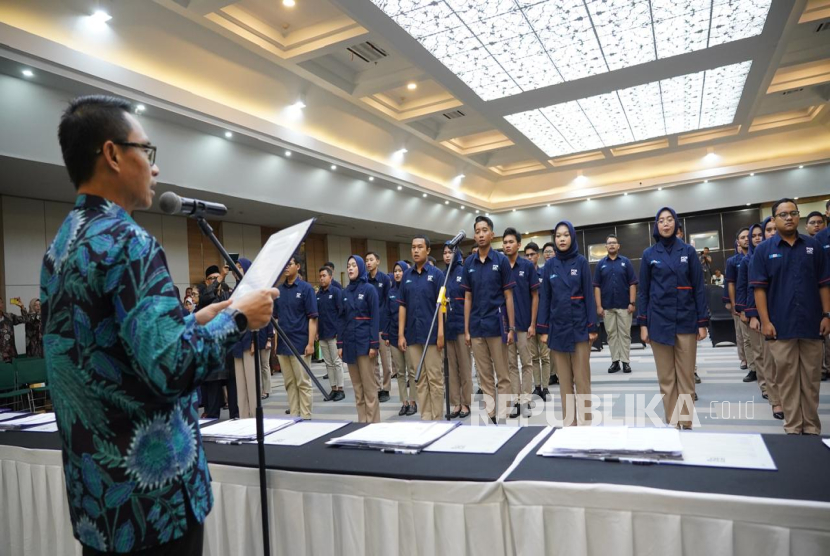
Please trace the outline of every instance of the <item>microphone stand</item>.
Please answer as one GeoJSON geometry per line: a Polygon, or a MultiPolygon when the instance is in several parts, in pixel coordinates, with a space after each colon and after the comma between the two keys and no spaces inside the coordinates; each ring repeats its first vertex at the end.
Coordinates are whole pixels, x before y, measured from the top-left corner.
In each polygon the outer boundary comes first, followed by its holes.
{"type": "MultiPolygon", "coordinates": [[[[267,480],[265,462],[264,437],[264,417],[261,396],[261,380],[258,331],[252,331],[252,335],[255,354],[254,359],[256,399],[256,409],[255,413],[258,456],[262,527],[263,553],[267,556],[271,555],[270,544],[270,533],[268,511],[267,480]]],[[[238,282],[243,278],[241,273],[225,248],[215,235],[213,230],[200,210],[193,214],[202,232],[212,243],[229,266],[238,282]]],[[[287,345],[292,353],[300,362],[306,371],[323,395],[324,399],[328,400],[328,395],[322,386],[288,338],[276,320],[272,317],[271,322],[278,334],[281,341],[287,345]]]]}
{"type": "MultiPolygon", "coordinates": [[[[446,313],[445,313],[447,301],[446,292],[446,288],[456,255],[457,249],[457,245],[452,247],[452,258],[446,270],[444,283],[441,287],[427,338],[427,343],[420,359],[415,379],[416,385],[420,380],[427,351],[429,347],[429,342],[439,314],[444,308],[444,329],[446,334],[446,313]]],[[[448,347],[445,342],[443,353],[444,389],[446,409],[445,417],[447,421],[451,420],[450,413],[449,376],[448,347]]]]}

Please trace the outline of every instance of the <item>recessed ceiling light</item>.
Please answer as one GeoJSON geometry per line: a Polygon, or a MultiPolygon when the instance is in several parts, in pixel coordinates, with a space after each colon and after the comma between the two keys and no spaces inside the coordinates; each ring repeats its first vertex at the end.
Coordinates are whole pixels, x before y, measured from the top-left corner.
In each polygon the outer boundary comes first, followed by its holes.
{"type": "Polygon", "coordinates": [[[464,210],[466,208],[464,207],[466,206],[462,205],[461,204],[460,209],[464,210]]]}
{"type": "Polygon", "coordinates": [[[427,198],[427,194],[425,193],[422,194],[423,198],[427,198]]]}
{"type": "Polygon", "coordinates": [[[799,169],[803,169],[805,167],[803,165],[799,165],[799,169]]]}
{"type": "Polygon", "coordinates": [[[478,213],[481,211],[477,210],[475,212],[476,214],[480,214],[478,213]]]}
{"type": "Polygon", "coordinates": [[[512,212],[516,212],[516,211],[515,207],[513,210],[512,208],[512,212]]]}
{"type": "Polygon", "coordinates": [[[375,178],[372,176],[371,176],[367,179],[371,182],[372,180],[373,182],[375,178]]]}
{"type": "Polygon", "coordinates": [[[485,216],[489,217],[491,215],[489,213],[485,213],[485,216]]]}
{"type": "Polygon", "coordinates": [[[678,1],[663,0],[652,2],[561,0],[545,2],[480,2],[456,0],[408,1],[371,0],[384,12],[484,100],[490,100],[704,49],[761,34],[770,9],[771,0],[758,0],[738,2],[678,1]],[[624,33],[619,27],[624,21],[624,33]]]}
{"type": "Polygon", "coordinates": [[[547,207],[550,207],[552,205],[549,203],[548,202],[547,207]]]}
{"type": "Polygon", "coordinates": [[[337,166],[336,165],[332,165],[331,164],[330,169],[333,171],[337,169],[337,166]]]}
{"type": "Polygon", "coordinates": [[[141,104],[138,104],[135,109],[138,112],[142,112],[146,110],[146,109],[145,105],[141,104]]]}
{"type": "Polygon", "coordinates": [[[662,191],[664,189],[662,187],[658,187],[658,191],[662,191]]]}
{"type": "Polygon", "coordinates": [[[579,174],[574,180],[574,182],[579,183],[584,183],[588,181],[588,178],[581,174],[579,174]]]}
{"type": "Polygon", "coordinates": [[[89,18],[96,23],[103,24],[111,20],[113,18],[106,11],[98,9],[89,18]]]}
{"type": "Polygon", "coordinates": [[[282,3],[284,7],[294,7],[296,4],[295,0],[282,0],[282,3]]]}
{"type": "Polygon", "coordinates": [[[22,75],[25,77],[30,78],[34,76],[34,74],[32,70],[28,69],[24,69],[23,71],[22,69],[22,75]]]}
{"type": "Polygon", "coordinates": [[[591,200],[591,198],[586,198],[586,201],[590,202],[591,200]]]}
{"type": "Polygon", "coordinates": [[[753,176],[756,174],[753,172],[749,174],[749,176],[753,176]]]}
{"type": "Polygon", "coordinates": [[[397,151],[396,150],[396,154],[406,154],[408,151],[408,149],[404,147],[405,148],[402,148],[397,151]]]}
{"type": "Polygon", "coordinates": [[[402,190],[402,186],[398,185],[400,186],[397,186],[397,190],[400,191],[402,190]]]}
{"type": "Polygon", "coordinates": [[[751,203],[746,203],[746,206],[751,206],[751,203]]]}
{"type": "Polygon", "coordinates": [[[666,79],[598,95],[505,116],[506,120],[550,157],[555,157],[695,130],[729,124],[733,121],[752,62],[747,61],[712,69],[666,79]]]}
{"type": "Polygon", "coordinates": [[[708,183],[709,181],[710,180],[706,179],[702,182],[704,183],[708,183]]]}
{"type": "Polygon", "coordinates": [[[717,161],[720,157],[716,154],[713,152],[708,152],[704,157],[704,161],[708,162],[712,162],[717,161]]]}
{"type": "Polygon", "coordinates": [[[628,196],[628,192],[624,192],[623,196],[624,194],[624,196],[628,196]]]}
{"type": "Polygon", "coordinates": [[[799,199],[799,197],[795,197],[792,199],[797,200],[799,199]]]}
{"type": "Polygon", "coordinates": [[[445,205],[449,205],[449,201],[447,200],[445,200],[445,205]]]}
{"type": "Polygon", "coordinates": [[[226,131],[224,135],[225,135],[225,137],[229,139],[232,138],[233,134],[232,132],[228,131],[226,131]]]}
{"type": "Polygon", "coordinates": [[[466,177],[465,174],[462,173],[458,175],[457,174],[456,179],[460,180],[466,177]]]}
{"type": "Polygon", "coordinates": [[[299,110],[305,109],[306,105],[303,100],[299,100],[294,103],[295,104],[290,105],[290,108],[293,108],[299,110]]]}
{"type": "Polygon", "coordinates": [[[418,86],[417,83],[413,82],[411,82],[407,84],[407,89],[410,90],[416,90],[418,86]]]}
{"type": "Polygon", "coordinates": [[[290,150],[286,150],[284,154],[285,154],[286,157],[290,157],[292,156],[292,152],[290,150]]]}

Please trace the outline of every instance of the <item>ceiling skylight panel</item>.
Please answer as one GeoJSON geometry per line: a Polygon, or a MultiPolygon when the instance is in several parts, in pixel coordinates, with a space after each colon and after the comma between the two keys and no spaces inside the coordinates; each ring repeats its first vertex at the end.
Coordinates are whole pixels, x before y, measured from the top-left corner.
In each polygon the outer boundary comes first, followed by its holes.
{"type": "Polygon", "coordinates": [[[702,108],[700,118],[700,127],[703,128],[731,124],[734,118],[751,65],[751,61],[740,63],[722,67],[707,71],[703,91],[702,108]]]}
{"type": "Polygon", "coordinates": [[[448,6],[466,23],[470,23],[487,19],[510,12],[519,10],[519,8],[514,0],[489,0],[485,1],[469,0],[445,0],[448,6]]]}
{"type": "Polygon", "coordinates": [[[635,140],[639,141],[655,137],[666,135],[660,91],[659,82],[653,82],[617,91],[626,114],[635,140]]]}
{"type": "Polygon", "coordinates": [[[517,10],[490,18],[466,24],[469,28],[481,41],[485,45],[502,42],[513,37],[532,34],[533,30],[527,22],[522,12],[517,10]]]}
{"type": "Polygon", "coordinates": [[[550,157],[559,156],[573,152],[573,150],[567,142],[563,139],[561,135],[538,110],[533,110],[506,116],[506,120],[515,127],[550,157]]]}
{"type": "Polygon", "coordinates": [[[666,131],[669,135],[697,129],[699,128],[699,118],[704,76],[704,71],[692,74],[685,75],[659,81],[662,92],[663,111],[666,124],[666,131]]]}
{"type": "Polygon", "coordinates": [[[638,0],[590,0],[587,4],[602,50],[606,64],[611,71],[655,60],[654,40],[651,22],[651,15],[648,1],[638,0]]]}
{"type": "Polygon", "coordinates": [[[712,20],[708,46],[713,46],[761,34],[771,5],[771,0],[715,0],[712,10],[712,20]]]}
{"type": "Polygon", "coordinates": [[[434,0],[372,0],[373,3],[385,13],[391,17],[403,13],[412,11],[423,7],[431,3],[434,0]]]}
{"type": "Polygon", "coordinates": [[[707,45],[710,15],[711,0],[651,0],[654,29],[658,58],[666,58],[689,52],[705,49],[707,45]]]}
{"type": "Polygon", "coordinates": [[[605,146],[622,144],[634,141],[625,113],[618,99],[616,91],[579,100],[578,104],[605,146]]]}
{"type": "Polygon", "coordinates": [[[488,49],[493,55],[502,68],[513,78],[521,89],[525,91],[532,90],[562,82],[561,77],[534,33],[514,37],[504,42],[489,45],[488,49]]]}
{"type": "Polygon", "coordinates": [[[463,23],[444,2],[433,2],[420,9],[402,13],[391,18],[409,34],[417,39],[433,34],[445,31],[463,25],[463,23]]]}
{"type": "Polygon", "coordinates": [[[577,102],[572,101],[543,108],[541,112],[556,128],[571,146],[573,152],[596,149],[604,146],[600,138],[594,130],[592,125],[577,102]]]}
{"type": "Polygon", "coordinates": [[[568,81],[607,72],[607,67],[603,58],[587,11],[583,3],[571,1],[567,2],[552,1],[540,3],[529,7],[524,10],[528,19],[564,80],[568,81]]]}
{"type": "Polygon", "coordinates": [[[468,30],[466,26],[461,26],[443,32],[430,35],[418,39],[421,44],[434,56],[440,60],[454,57],[463,52],[471,51],[476,48],[480,48],[486,54],[479,40],[468,30]]]}

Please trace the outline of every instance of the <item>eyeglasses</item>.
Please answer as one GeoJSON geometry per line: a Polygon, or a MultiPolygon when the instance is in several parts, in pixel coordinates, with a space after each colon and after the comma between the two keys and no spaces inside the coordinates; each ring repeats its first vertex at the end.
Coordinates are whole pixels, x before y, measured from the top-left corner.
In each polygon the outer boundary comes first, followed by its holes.
{"type": "Polygon", "coordinates": [[[797,218],[800,214],[800,211],[792,211],[790,212],[781,212],[775,215],[777,217],[775,218],[780,218],[783,220],[787,220],[788,218],[793,219],[797,218]]]}
{"type": "MultiPolygon", "coordinates": [[[[157,147],[153,145],[137,143],[136,142],[112,141],[114,144],[127,147],[134,147],[143,150],[151,166],[155,164],[157,147]]],[[[102,148],[97,150],[95,154],[98,155],[102,154],[103,150],[102,148]]]]}

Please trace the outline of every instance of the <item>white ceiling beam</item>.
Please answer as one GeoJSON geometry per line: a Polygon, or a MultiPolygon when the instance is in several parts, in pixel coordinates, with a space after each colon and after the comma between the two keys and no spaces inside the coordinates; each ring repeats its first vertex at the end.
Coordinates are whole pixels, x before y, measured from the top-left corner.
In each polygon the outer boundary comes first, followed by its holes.
{"type": "Polygon", "coordinates": [[[418,68],[410,67],[392,72],[386,72],[379,66],[363,72],[362,72],[352,91],[352,95],[359,98],[390,90],[402,86],[411,81],[416,81],[424,78],[424,72],[418,68]]]}
{"type": "MultiPolygon", "coordinates": [[[[492,130],[494,128],[487,122],[478,118],[474,118],[470,122],[468,114],[467,116],[452,120],[447,120],[439,129],[435,137],[436,141],[441,142],[456,138],[492,130]]],[[[464,107],[457,108],[464,113],[464,107]]]]}
{"type": "Polygon", "coordinates": [[[223,8],[237,3],[240,0],[191,0],[187,5],[187,9],[201,16],[220,11],[223,8]]]}

